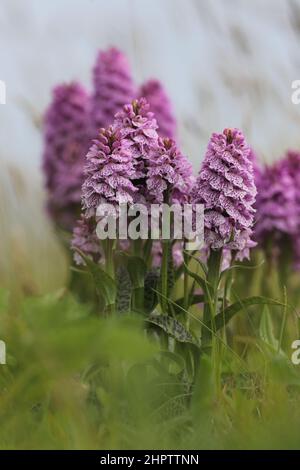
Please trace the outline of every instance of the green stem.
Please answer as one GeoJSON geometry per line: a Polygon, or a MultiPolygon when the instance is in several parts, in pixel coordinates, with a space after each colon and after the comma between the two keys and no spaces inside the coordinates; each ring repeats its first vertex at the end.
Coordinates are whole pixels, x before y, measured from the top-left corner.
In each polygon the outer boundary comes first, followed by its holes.
{"type": "MultiPolygon", "coordinates": [[[[105,258],[105,270],[108,275],[114,280],[115,280],[114,256],[114,254],[115,240],[113,240],[107,239],[103,241],[103,246],[105,258]]],[[[115,311],[115,303],[107,307],[107,313],[112,315],[115,311]]]]}
{"type": "MultiPolygon", "coordinates": [[[[144,246],[144,259],[147,266],[149,269],[151,266],[151,259],[152,247],[153,243],[151,238],[147,239],[144,246]]],[[[150,233],[149,236],[150,237],[150,233]]]]}
{"type": "Polygon", "coordinates": [[[165,315],[167,312],[167,307],[168,301],[167,303],[168,291],[168,272],[169,250],[169,241],[163,239],[162,244],[162,252],[163,250],[162,256],[161,277],[161,294],[162,292],[161,301],[161,305],[162,311],[165,315]]]}
{"type": "MultiPolygon", "coordinates": [[[[204,317],[203,318],[205,324],[209,325],[209,324],[213,325],[214,318],[217,314],[218,298],[218,290],[220,271],[221,260],[222,254],[222,250],[211,250],[211,252],[208,261],[208,269],[207,280],[208,286],[205,295],[204,317]]],[[[204,346],[208,346],[211,342],[212,337],[212,333],[207,328],[203,328],[202,337],[202,342],[204,346]]]]}
{"type": "MultiPolygon", "coordinates": [[[[162,255],[161,278],[161,306],[163,314],[167,314],[168,306],[168,269],[170,249],[170,239],[162,239],[162,255]]],[[[167,227],[169,227],[171,237],[171,214],[167,210],[164,215],[165,219],[164,219],[163,223],[167,227]]],[[[169,191],[167,190],[164,197],[164,203],[169,205],[169,191]]]]}
{"type": "Polygon", "coordinates": [[[278,265],[278,270],[280,286],[280,290],[286,287],[288,290],[289,284],[289,279],[291,271],[291,267],[293,262],[293,255],[291,247],[291,242],[288,237],[284,237],[281,243],[280,248],[280,253],[278,261],[279,267],[278,265]]]}
{"type": "Polygon", "coordinates": [[[184,244],[184,308],[186,311],[186,323],[187,329],[189,326],[189,316],[188,312],[190,296],[189,293],[189,277],[187,268],[189,260],[188,258],[189,258],[186,252],[185,241],[184,244]]]}
{"type": "Polygon", "coordinates": [[[139,312],[143,311],[144,307],[144,287],[140,287],[133,290],[132,306],[135,311],[139,312]]]}
{"type": "Polygon", "coordinates": [[[143,240],[140,238],[139,238],[135,240],[132,240],[132,251],[133,255],[138,257],[142,257],[143,244],[143,240]]]}
{"type": "MultiPolygon", "coordinates": [[[[143,280],[143,285],[139,287],[134,288],[132,294],[132,306],[135,311],[142,312],[144,308],[144,282],[143,280]]],[[[132,250],[133,256],[140,258],[143,258],[143,247],[144,249],[143,241],[140,237],[139,239],[133,240],[132,243],[132,250]]]]}

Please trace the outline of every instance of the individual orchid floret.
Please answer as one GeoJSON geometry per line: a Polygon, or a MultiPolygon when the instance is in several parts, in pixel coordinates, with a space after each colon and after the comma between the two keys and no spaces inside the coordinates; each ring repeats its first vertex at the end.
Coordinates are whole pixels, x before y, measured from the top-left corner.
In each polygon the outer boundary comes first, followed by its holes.
{"type": "Polygon", "coordinates": [[[213,250],[229,249],[235,252],[240,258],[249,256],[249,249],[255,245],[251,238],[255,211],[253,207],[255,202],[256,190],[253,173],[253,167],[249,157],[250,150],[241,131],[237,129],[226,128],[221,134],[214,133],[210,139],[203,163],[193,191],[193,199],[195,203],[204,204],[204,235],[207,248],[213,250]]]}
{"type": "Polygon", "coordinates": [[[153,79],[144,83],[141,87],[139,93],[140,97],[144,97],[148,101],[151,110],[154,114],[157,121],[159,127],[158,132],[160,136],[165,138],[167,137],[175,140],[177,135],[176,128],[177,126],[170,98],[169,98],[165,89],[160,81],[153,79]]]}
{"type": "Polygon", "coordinates": [[[100,51],[93,71],[93,76],[94,90],[91,102],[91,110],[92,132],[93,137],[97,136],[98,129],[110,126],[114,119],[115,114],[127,103],[131,102],[136,94],[135,88],[126,56],[122,52],[115,48],[111,48],[106,51],[100,51]]]}
{"type": "Polygon", "coordinates": [[[98,263],[102,256],[101,252],[100,243],[96,233],[96,224],[94,219],[87,219],[82,215],[75,225],[73,232],[73,237],[71,243],[71,247],[74,252],[74,260],[76,264],[81,265],[85,264],[84,260],[80,254],[81,252],[87,257],[96,263],[98,263]]]}
{"type": "Polygon", "coordinates": [[[132,181],[138,177],[135,167],[135,161],[132,157],[130,149],[124,146],[119,131],[109,127],[108,129],[100,129],[98,137],[93,143],[86,157],[85,176],[85,180],[82,187],[82,197],[83,207],[86,217],[96,216],[97,209],[101,203],[112,203],[117,204],[126,203],[130,204],[134,202],[135,194],[137,190],[132,181]]]}
{"type": "Polygon", "coordinates": [[[67,230],[71,230],[80,212],[81,188],[83,177],[84,158],[88,147],[88,112],[89,98],[82,85],[75,83],[58,85],[53,92],[53,99],[45,115],[44,124],[44,141],[43,168],[46,187],[48,194],[47,205],[49,212],[57,225],[67,230]]]}

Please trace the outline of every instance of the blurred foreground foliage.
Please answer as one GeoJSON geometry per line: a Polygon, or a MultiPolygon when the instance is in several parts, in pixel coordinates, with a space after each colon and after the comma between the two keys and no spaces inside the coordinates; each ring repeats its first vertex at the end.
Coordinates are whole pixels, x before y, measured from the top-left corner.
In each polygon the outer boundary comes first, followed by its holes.
{"type": "Polygon", "coordinates": [[[163,350],[153,334],[147,334],[142,316],[130,314],[107,318],[96,316],[91,305],[82,304],[68,292],[63,290],[51,295],[27,298],[17,307],[6,290],[0,292],[0,338],[7,344],[7,364],[0,367],[0,449],[147,449],[300,448],[300,370],[291,365],[290,358],[276,343],[271,324],[271,309],[260,305],[260,320],[254,337],[235,339],[244,342],[247,352],[239,355],[220,341],[211,358],[198,351],[198,367],[195,380],[191,381],[186,373],[184,354],[163,350]]]}

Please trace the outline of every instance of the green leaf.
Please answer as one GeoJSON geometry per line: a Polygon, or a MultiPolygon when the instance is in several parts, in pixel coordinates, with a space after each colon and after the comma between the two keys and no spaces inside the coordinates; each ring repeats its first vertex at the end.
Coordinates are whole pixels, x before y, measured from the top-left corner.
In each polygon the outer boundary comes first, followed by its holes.
{"type": "Polygon", "coordinates": [[[91,275],[94,281],[96,290],[103,299],[106,307],[114,304],[116,296],[116,286],[115,282],[103,269],[100,265],[95,263],[80,250],[76,248],[76,250],[86,263],[87,268],[91,275]]]}
{"type": "Polygon", "coordinates": [[[185,343],[191,343],[197,345],[198,344],[191,334],[186,330],[182,323],[172,317],[168,315],[161,315],[156,313],[152,313],[147,319],[146,321],[159,327],[163,330],[169,335],[175,338],[177,341],[185,343]]]}
{"type": "MultiPolygon", "coordinates": [[[[168,283],[167,288],[167,296],[170,297],[174,286],[176,281],[175,276],[174,266],[172,249],[172,245],[170,242],[168,245],[168,258],[167,275],[167,279],[168,283]]],[[[160,277],[160,287],[161,285],[162,280],[160,277]]],[[[162,275],[162,270],[161,273],[162,275]]]]}
{"type": "Polygon", "coordinates": [[[173,245],[169,244],[168,267],[168,296],[170,296],[173,289],[175,283],[174,266],[173,254],[172,250],[172,246],[173,245]]]}
{"type": "Polygon", "coordinates": [[[175,271],[174,277],[174,281],[177,282],[180,278],[182,275],[184,271],[184,264],[181,264],[175,271]]]}
{"type": "Polygon", "coordinates": [[[124,252],[120,252],[119,255],[124,258],[131,281],[133,289],[138,289],[144,287],[145,276],[146,274],[147,268],[146,264],[143,259],[137,256],[133,256],[124,252]]]}
{"type": "MultiPolygon", "coordinates": [[[[226,325],[234,316],[242,310],[248,307],[255,305],[271,305],[280,306],[284,305],[280,302],[275,300],[260,296],[249,297],[238,301],[224,309],[222,312],[218,313],[214,319],[214,323],[216,331],[220,329],[226,325]]],[[[212,329],[211,321],[207,326],[212,329]]]]}
{"type": "Polygon", "coordinates": [[[203,420],[209,418],[205,413],[211,413],[213,400],[214,400],[215,394],[214,369],[212,361],[210,357],[202,355],[200,362],[199,368],[197,373],[196,382],[192,399],[191,406],[196,424],[198,421],[200,426],[203,422],[203,420]]]}
{"type": "Polygon", "coordinates": [[[99,267],[95,267],[91,273],[95,282],[96,288],[99,293],[103,298],[106,307],[114,304],[116,295],[116,285],[114,281],[103,269],[99,267]]]}
{"type": "Polygon", "coordinates": [[[208,270],[206,265],[201,260],[199,256],[195,256],[195,254],[198,252],[196,251],[191,252],[193,253],[188,252],[190,251],[184,250],[185,255],[190,256],[188,257],[194,260],[200,265],[203,272],[206,276],[208,274],[208,270]]]}
{"type": "Polygon", "coordinates": [[[192,277],[196,282],[202,289],[204,293],[209,294],[209,285],[207,281],[199,275],[196,273],[190,270],[189,269],[187,265],[185,265],[186,270],[190,277],[192,277]]]}
{"type": "Polygon", "coordinates": [[[251,265],[239,264],[232,265],[228,268],[222,271],[220,275],[220,281],[225,277],[226,277],[229,272],[240,269],[240,270],[253,271],[263,266],[265,262],[265,260],[262,260],[261,262],[255,265],[251,265]]]}
{"type": "MultiPolygon", "coordinates": [[[[203,294],[196,294],[192,296],[189,303],[191,304],[189,305],[194,305],[199,303],[203,303],[205,300],[205,298],[203,294]]],[[[180,307],[184,307],[184,297],[182,297],[177,300],[176,299],[176,304],[180,307]]],[[[182,313],[182,310],[181,311],[182,313]]]]}
{"type": "Polygon", "coordinates": [[[259,328],[259,335],[261,340],[275,351],[277,351],[278,347],[278,341],[275,336],[274,333],[274,329],[272,319],[269,310],[267,306],[264,306],[263,311],[261,317],[259,328]]]}
{"type": "Polygon", "coordinates": [[[129,274],[127,270],[124,266],[119,266],[117,270],[116,278],[117,284],[116,307],[116,311],[119,313],[130,312],[131,300],[132,287],[131,280],[129,274]]]}
{"type": "Polygon", "coordinates": [[[144,292],[144,308],[146,313],[150,313],[154,310],[157,305],[158,301],[158,297],[157,292],[160,275],[159,269],[154,269],[149,271],[146,275],[145,279],[144,292]]]}
{"type": "Polygon", "coordinates": [[[183,371],[185,368],[185,361],[183,356],[179,354],[175,353],[171,351],[160,351],[160,356],[162,357],[163,361],[167,363],[166,373],[169,369],[170,371],[170,366],[174,369],[176,365],[176,368],[175,373],[179,373],[183,371]]]}

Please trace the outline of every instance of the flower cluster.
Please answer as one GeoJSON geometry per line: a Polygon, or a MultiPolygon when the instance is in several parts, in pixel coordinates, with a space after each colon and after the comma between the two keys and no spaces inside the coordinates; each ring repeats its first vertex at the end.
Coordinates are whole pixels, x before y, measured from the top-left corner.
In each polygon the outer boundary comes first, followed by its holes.
{"type": "MultiPolygon", "coordinates": [[[[114,133],[119,129],[121,133],[123,154],[127,152],[134,158],[136,195],[135,200],[140,202],[147,201],[146,169],[148,160],[154,148],[158,147],[158,127],[150,108],[144,99],[139,99],[130,104],[138,92],[132,79],[127,58],[121,51],[112,48],[105,51],[100,51],[93,71],[93,79],[94,89],[90,97],[81,85],[75,82],[68,85],[57,86],[53,92],[53,99],[45,115],[43,167],[47,192],[47,209],[56,225],[68,231],[72,230],[80,213],[81,187],[85,178],[83,172],[86,154],[93,138],[97,138],[99,129],[113,125],[114,133]]],[[[160,128],[169,127],[168,135],[173,134],[175,120],[172,116],[171,106],[161,84],[153,80],[141,87],[151,100],[151,105],[161,120],[160,128]]],[[[117,199],[121,199],[121,194],[127,197],[127,190],[121,184],[117,199]]],[[[114,177],[111,173],[110,180],[114,177]]]]}
{"type": "Polygon", "coordinates": [[[116,112],[120,110],[123,105],[132,101],[136,94],[135,88],[126,56],[120,51],[115,48],[112,48],[104,52],[100,51],[93,71],[94,91],[91,100],[91,111],[92,133],[93,137],[95,137],[99,128],[106,127],[112,124],[116,112]]]}
{"type": "Polygon", "coordinates": [[[250,150],[241,131],[237,129],[226,129],[220,134],[213,134],[210,140],[204,160],[193,193],[195,203],[200,203],[204,204],[205,216],[204,220],[205,228],[205,241],[208,248],[214,250],[225,248],[235,251],[239,258],[248,257],[250,248],[256,245],[251,239],[254,216],[254,208],[256,189],[254,182],[253,167],[249,156],[250,150]]]}
{"type": "Polygon", "coordinates": [[[143,84],[140,88],[139,92],[139,96],[144,98],[148,101],[151,110],[154,114],[157,121],[159,127],[158,132],[161,137],[167,137],[175,140],[177,135],[176,128],[177,126],[171,102],[161,82],[157,80],[152,79],[143,84]]]}
{"type": "Polygon", "coordinates": [[[43,165],[46,187],[48,194],[47,207],[55,222],[64,229],[71,229],[80,211],[81,187],[83,179],[83,171],[84,159],[88,146],[88,109],[89,101],[87,93],[81,85],[76,83],[57,86],[53,92],[53,99],[45,115],[44,124],[44,144],[43,165]]]}
{"type": "MultiPolygon", "coordinates": [[[[174,140],[176,136],[176,123],[170,101],[161,83],[156,80],[149,80],[136,91],[126,57],[116,49],[112,48],[105,52],[100,52],[94,70],[94,91],[90,99],[84,89],[77,83],[57,87],[54,91],[53,100],[45,116],[44,136],[45,146],[43,165],[48,193],[48,208],[56,223],[66,229],[71,231],[80,212],[80,198],[84,217],[79,220],[74,231],[73,245],[92,256],[98,253],[98,244],[92,235],[92,220],[96,221],[96,212],[101,203],[127,204],[140,203],[202,203],[205,209],[205,238],[207,250],[218,250],[223,248],[236,252],[239,257],[249,256],[249,249],[256,244],[251,240],[256,190],[254,180],[262,181],[265,172],[259,167],[255,154],[247,145],[241,132],[236,129],[227,129],[221,134],[213,134],[208,146],[204,161],[197,180],[193,176],[192,167],[188,160],[180,151],[174,140]],[[90,143],[91,136],[96,139],[90,143]]],[[[298,158],[290,153],[285,168],[282,164],[280,170],[286,179],[298,158]]],[[[257,207],[267,213],[268,203],[263,199],[270,196],[262,191],[257,207]]],[[[258,225],[258,239],[267,229],[268,219],[264,220],[264,225],[258,225]]],[[[289,224],[294,225],[294,218],[290,217],[289,224]]],[[[291,191],[287,191],[285,197],[289,198],[291,191]]]]}

